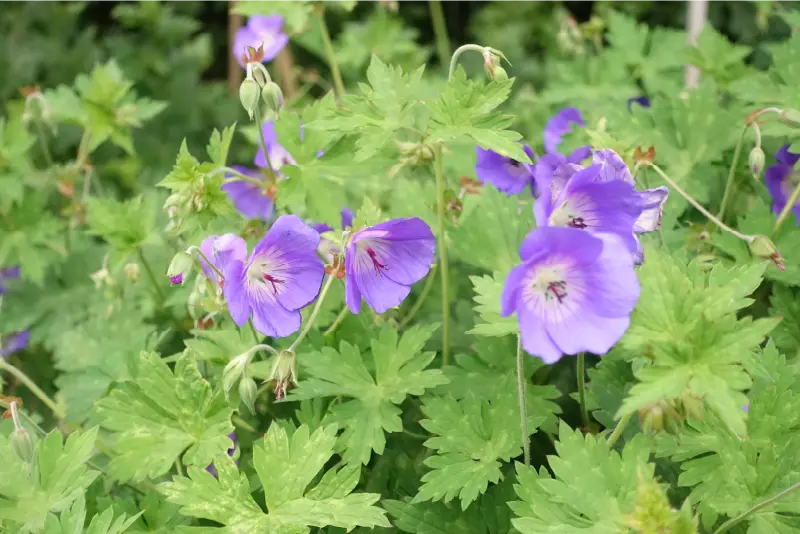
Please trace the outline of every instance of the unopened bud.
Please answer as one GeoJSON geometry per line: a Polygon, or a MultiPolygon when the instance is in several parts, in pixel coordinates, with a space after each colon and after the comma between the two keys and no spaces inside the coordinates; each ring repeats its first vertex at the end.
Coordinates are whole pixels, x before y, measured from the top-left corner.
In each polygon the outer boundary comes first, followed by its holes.
{"type": "Polygon", "coordinates": [[[283,101],[283,96],[280,88],[275,82],[268,82],[261,91],[261,97],[265,104],[267,112],[278,114],[281,108],[283,101]]]}
{"type": "Polygon", "coordinates": [[[239,383],[239,392],[241,401],[245,404],[251,413],[255,415],[255,402],[257,394],[257,386],[254,380],[249,377],[244,377],[239,383]]]}
{"type": "Polygon", "coordinates": [[[282,400],[287,391],[289,384],[296,384],[295,355],[293,351],[283,350],[278,353],[275,357],[275,362],[270,376],[270,380],[275,380],[275,394],[277,400],[282,400]]]}
{"type": "Polygon", "coordinates": [[[183,284],[186,276],[191,273],[195,263],[195,261],[193,257],[185,252],[178,252],[173,258],[168,269],[167,276],[169,277],[172,284],[183,284]]]}
{"type": "Polygon", "coordinates": [[[241,84],[239,90],[239,95],[241,104],[248,113],[250,119],[253,120],[255,107],[257,106],[260,92],[259,84],[251,77],[247,77],[241,84]]]}
{"type": "Polygon", "coordinates": [[[755,177],[758,178],[765,165],[765,160],[766,160],[764,152],[761,148],[757,146],[752,149],[749,155],[748,162],[751,169],[755,177]]]}
{"type": "Polygon", "coordinates": [[[491,79],[495,79],[496,73],[496,69],[499,68],[500,62],[500,58],[496,55],[492,53],[488,50],[486,50],[483,55],[484,57],[484,69],[487,75],[491,79]]]}
{"type": "Polygon", "coordinates": [[[13,431],[10,439],[13,448],[16,453],[24,462],[29,463],[32,461],[34,453],[34,445],[33,440],[27,430],[23,428],[18,428],[13,431]]]}
{"type": "Polygon", "coordinates": [[[783,123],[795,128],[800,128],[800,111],[792,108],[784,108],[779,115],[779,118],[783,123]]]}
{"type": "Polygon", "coordinates": [[[223,371],[222,379],[223,389],[226,399],[230,398],[230,392],[236,384],[243,376],[250,358],[250,353],[246,352],[236,357],[227,364],[223,371]]]}
{"type": "Polygon", "coordinates": [[[779,251],[772,241],[768,237],[761,235],[756,235],[749,243],[749,248],[752,255],[757,258],[771,260],[781,272],[785,271],[785,266],[779,251]]]}
{"type": "Polygon", "coordinates": [[[503,67],[499,66],[497,66],[494,70],[494,80],[502,82],[508,80],[509,77],[507,73],[503,67]]]}

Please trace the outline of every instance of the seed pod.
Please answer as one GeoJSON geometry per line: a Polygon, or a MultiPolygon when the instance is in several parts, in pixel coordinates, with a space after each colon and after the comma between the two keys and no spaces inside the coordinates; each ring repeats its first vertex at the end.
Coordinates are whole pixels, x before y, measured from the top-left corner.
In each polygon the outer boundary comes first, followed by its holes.
{"type": "Polygon", "coordinates": [[[266,111],[278,114],[282,106],[283,96],[280,88],[275,82],[268,82],[261,91],[261,97],[266,106],[266,111]]]}
{"type": "Polygon", "coordinates": [[[241,84],[239,90],[239,96],[241,104],[248,113],[250,120],[253,120],[255,108],[258,102],[260,90],[258,83],[251,77],[247,77],[241,84]]]}
{"type": "Polygon", "coordinates": [[[24,462],[29,463],[32,461],[34,453],[34,444],[30,435],[26,429],[20,427],[14,430],[11,437],[11,443],[13,448],[16,453],[24,462]]]}
{"type": "Polygon", "coordinates": [[[241,400],[247,407],[252,414],[255,414],[255,402],[257,394],[257,386],[254,380],[249,377],[243,377],[239,384],[239,391],[241,400]]]}

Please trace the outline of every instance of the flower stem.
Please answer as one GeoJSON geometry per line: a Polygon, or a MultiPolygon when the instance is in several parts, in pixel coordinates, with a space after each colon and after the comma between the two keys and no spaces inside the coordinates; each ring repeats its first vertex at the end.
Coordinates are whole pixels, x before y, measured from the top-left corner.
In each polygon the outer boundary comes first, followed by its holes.
{"type": "Polygon", "coordinates": [[[623,416],[616,426],[613,431],[609,436],[607,442],[609,448],[613,446],[622,434],[624,430],[633,415],[633,411],[623,416]]]}
{"type": "Polygon", "coordinates": [[[37,132],[37,136],[39,140],[45,160],[49,168],[53,166],[53,161],[51,153],[49,147],[46,135],[40,119],[37,116],[34,121],[37,132]]]}
{"type": "Polygon", "coordinates": [[[345,305],[339,313],[332,324],[326,330],[323,335],[327,337],[332,334],[335,330],[342,322],[349,312],[349,308],[345,305]]]}
{"type": "Polygon", "coordinates": [[[21,370],[13,366],[0,357],[0,371],[4,370],[19,380],[23,384],[40,400],[48,407],[59,420],[63,420],[66,415],[56,402],[51,399],[40,387],[21,370]]]}
{"type": "Polygon", "coordinates": [[[340,71],[336,59],[327,25],[325,21],[323,9],[315,9],[314,13],[318,21],[325,51],[327,59],[333,78],[337,103],[340,103],[345,91],[340,71]]]}
{"type": "Polygon", "coordinates": [[[313,310],[303,329],[298,337],[291,345],[288,350],[294,352],[299,343],[304,339],[315,321],[325,297],[333,282],[337,278],[334,276],[329,276],[322,288],[313,310]]]}
{"type": "Polygon", "coordinates": [[[218,172],[222,172],[234,175],[233,178],[226,179],[226,182],[241,181],[247,182],[251,184],[255,185],[262,189],[269,184],[265,182],[244,174],[229,167],[221,167],[211,174],[215,174],[218,172]]]}
{"type": "Polygon", "coordinates": [[[772,233],[773,237],[776,234],[784,222],[788,217],[792,209],[800,198],[800,183],[798,183],[789,199],[779,215],[772,233]]]}
{"type": "Polygon", "coordinates": [[[526,384],[526,380],[524,374],[524,355],[521,343],[521,336],[518,334],[516,358],[517,389],[519,404],[521,432],[521,436],[523,451],[523,455],[525,466],[530,465],[530,445],[527,422],[526,384]]]}
{"type": "Polygon", "coordinates": [[[191,254],[196,253],[201,256],[208,266],[219,276],[220,280],[224,280],[224,275],[210,260],[202,251],[199,247],[195,246],[190,246],[186,251],[187,254],[191,254]]]}
{"type": "Polygon", "coordinates": [[[431,268],[422,291],[412,307],[399,324],[400,329],[404,328],[415,316],[426,300],[431,290],[436,279],[435,273],[439,265],[434,264],[431,268]]]}
{"type": "Polygon", "coordinates": [[[800,482],[798,482],[788,488],[780,492],[774,496],[759,503],[750,508],[736,517],[727,521],[716,530],[713,534],[722,534],[741,522],[751,515],[777,501],[785,497],[796,490],[800,489],[800,482]]]}
{"type": "Polygon", "coordinates": [[[585,395],[585,353],[582,352],[577,355],[577,366],[576,370],[580,409],[581,418],[583,426],[588,429],[590,425],[590,420],[589,418],[585,395]]]}
{"type": "MultiPolygon", "coordinates": [[[[724,192],[717,217],[719,220],[723,220],[730,196],[732,191],[736,168],[739,160],[747,127],[745,127],[742,131],[736,146],[732,162],[730,167],[724,192]]],[[[713,227],[709,230],[713,230],[713,227]]]]}
{"type": "Polygon", "coordinates": [[[430,14],[433,26],[439,60],[442,66],[447,65],[447,60],[450,56],[450,44],[447,32],[443,10],[441,1],[437,0],[430,0],[429,4],[430,14]]]}
{"type": "Polygon", "coordinates": [[[681,188],[670,178],[655,164],[649,163],[648,165],[674,189],[680,194],[693,206],[710,220],[722,229],[730,233],[736,237],[749,243],[753,240],[753,236],[743,234],[731,228],[723,223],[681,188]]]}
{"type": "Polygon", "coordinates": [[[267,144],[264,136],[263,129],[264,124],[258,102],[255,103],[254,110],[255,116],[258,127],[258,139],[260,147],[264,154],[267,165],[273,181],[276,179],[276,174],[271,162],[267,148],[267,144]]]}
{"type": "Polygon", "coordinates": [[[234,414],[232,417],[232,422],[236,425],[240,427],[245,429],[254,434],[259,434],[258,430],[248,423],[238,415],[234,414]]]}
{"type": "Polygon", "coordinates": [[[163,303],[165,299],[165,296],[161,288],[155,275],[145,257],[141,248],[137,249],[138,256],[144,268],[146,273],[158,296],[161,302],[163,303]]]}
{"type": "Polygon", "coordinates": [[[485,47],[479,45],[471,44],[466,44],[458,48],[453,54],[450,64],[448,76],[448,80],[452,78],[456,68],[458,59],[462,53],[468,51],[472,51],[479,52],[483,56],[485,52],[485,47]]]}
{"type": "Polygon", "coordinates": [[[444,196],[445,188],[441,145],[434,146],[434,160],[437,196],[438,240],[438,246],[441,269],[440,273],[442,300],[442,357],[442,368],[449,364],[449,322],[450,308],[448,276],[447,240],[445,230],[445,201],[444,196]]]}

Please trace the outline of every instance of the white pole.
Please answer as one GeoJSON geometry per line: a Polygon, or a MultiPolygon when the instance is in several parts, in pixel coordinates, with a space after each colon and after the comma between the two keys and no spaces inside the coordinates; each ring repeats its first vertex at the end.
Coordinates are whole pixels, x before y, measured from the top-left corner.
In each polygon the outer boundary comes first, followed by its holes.
{"type": "MultiPolygon", "coordinates": [[[[707,18],[708,4],[707,0],[689,0],[687,8],[687,32],[688,44],[692,47],[696,46],[699,35],[707,22],[707,18]]],[[[700,72],[695,66],[687,65],[685,71],[685,86],[690,89],[696,88],[699,84],[700,72]]]]}

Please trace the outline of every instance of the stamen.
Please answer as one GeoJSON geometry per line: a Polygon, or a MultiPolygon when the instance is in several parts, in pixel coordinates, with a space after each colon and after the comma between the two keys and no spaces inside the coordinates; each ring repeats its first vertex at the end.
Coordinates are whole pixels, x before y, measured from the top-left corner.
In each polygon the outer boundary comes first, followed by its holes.
{"type": "Polygon", "coordinates": [[[263,278],[272,285],[273,292],[276,296],[277,294],[277,288],[276,284],[282,284],[286,283],[282,280],[278,279],[267,273],[263,273],[263,278]]]}
{"type": "Polygon", "coordinates": [[[587,226],[582,217],[572,217],[568,223],[568,226],[579,229],[585,229],[587,226]]]}
{"type": "Polygon", "coordinates": [[[563,303],[563,300],[567,297],[566,286],[566,282],[562,280],[548,283],[545,293],[546,298],[550,299],[550,293],[557,299],[559,303],[563,303]]]}
{"type": "Polygon", "coordinates": [[[366,247],[366,251],[372,260],[376,275],[380,275],[380,270],[387,270],[390,268],[385,264],[379,262],[376,256],[376,252],[370,247],[366,247]]]}

